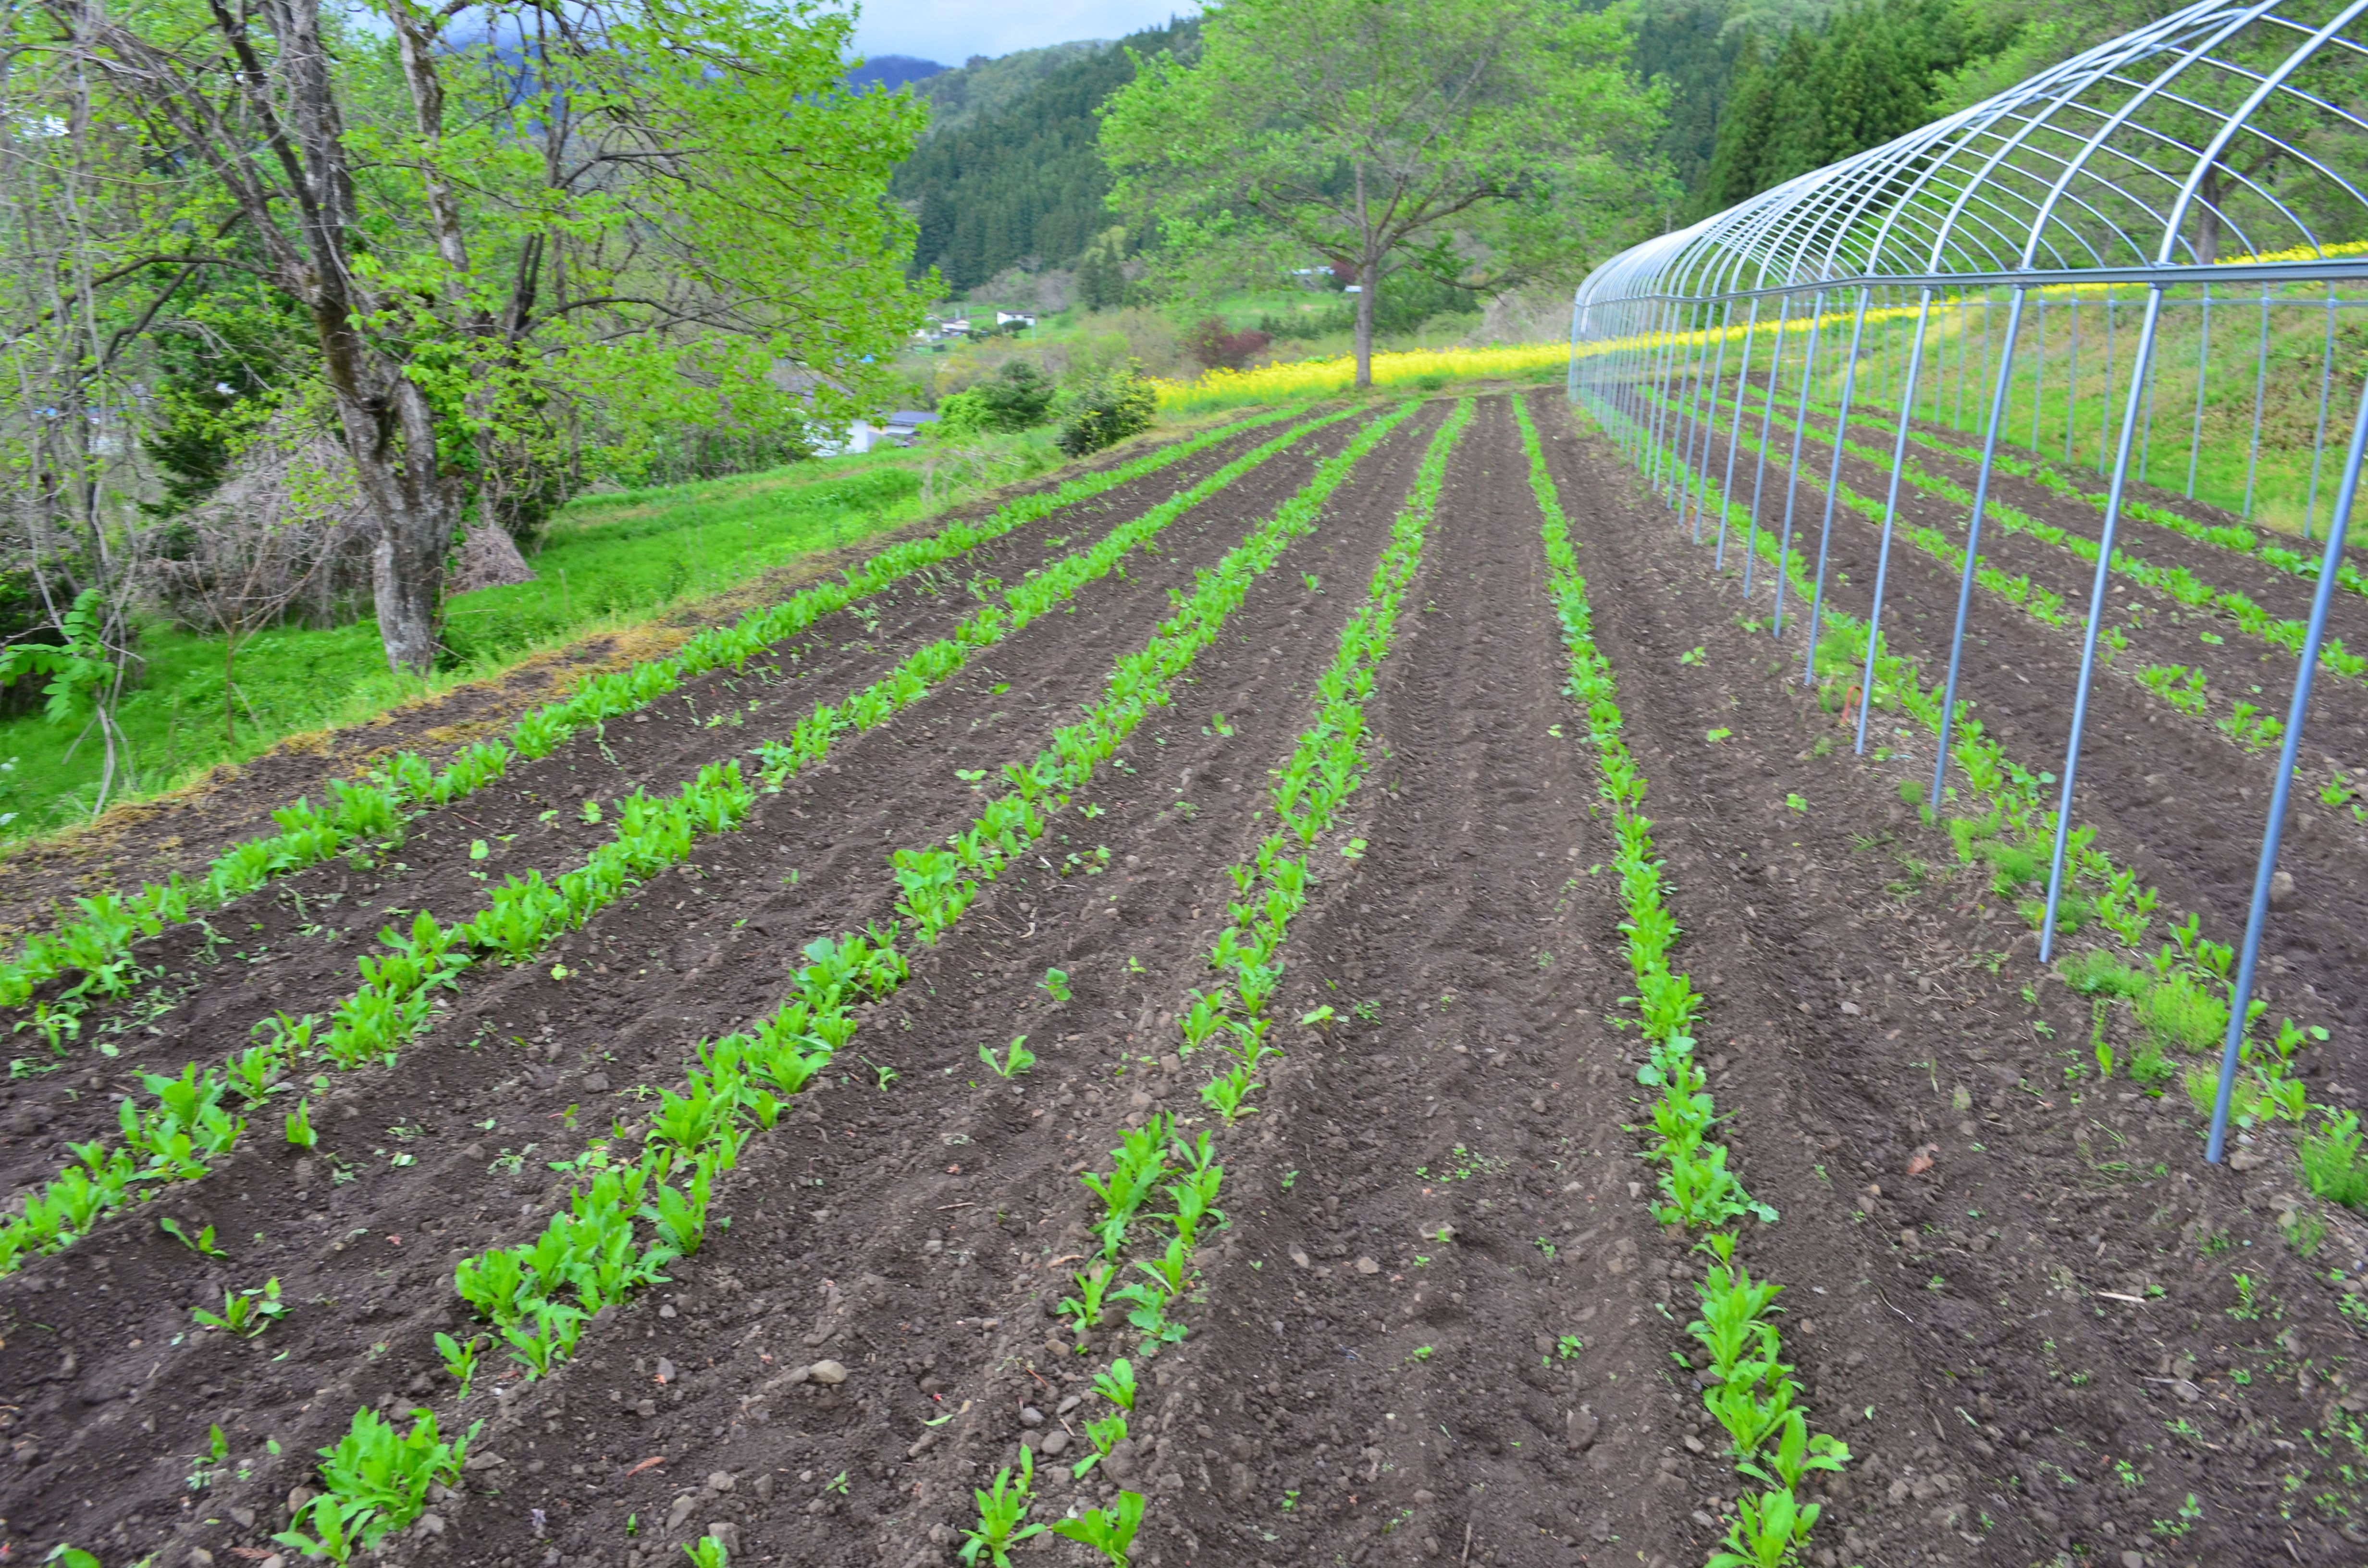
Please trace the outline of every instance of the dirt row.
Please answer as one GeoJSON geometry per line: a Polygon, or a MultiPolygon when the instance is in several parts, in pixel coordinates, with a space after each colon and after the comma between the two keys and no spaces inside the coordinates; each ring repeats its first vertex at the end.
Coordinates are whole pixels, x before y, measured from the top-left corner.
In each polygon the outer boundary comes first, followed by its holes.
{"type": "MultiPolygon", "coordinates": [[[[110,1132],[115,1117],[112,1096],[91,1089],[136,1089],[141,1068],[176,1074],[184,1062],[216,1063],[247,1043],[249,1030],[275,1015],[324,1017],[357,986],[356,957],[379,950],[379,933],[423,909],[451,924],[484,907],[489,888],[533,868],[553,881],[616,832],[615,801],[639,789],[668,794],[707,764],[736,758],[752,782],[759,764],[750,754],[760,739],[783,739],[818,702],[841,700],[891,670],[916,647],[948,634],[1000,577],[1016,578],[1094,540],[1235,456],[1250,436],[1068,509],[820,622],[741,671],[714,670],[646,709],[513,768],[501,781],[416,822],[393,863],[366,874],[341,861],[324,864],[141,947],[136,957],[162,976],[118,1008],[88,1017],[64,1061],[95,1068],[17,1078],[0,1095],[0,1189],[52,1176],[72,1143],[110,1132]],[[584,801],[605,803],[601,822],[585,821],[584,801]],[[101,1048],[120,1051],[111,1062],[92,1057],[101,1048]]],[[[1170,528],[1075,602],[1085,608],[1190,582],[1192,571],[1220,556],[1234,538],[1186,520],[1170,528]]],[[[1227,494],[1260,515],[1304,483],[1315,462],[1350,437],[1338,426],[1313,436],[1241,479],[1227,494]]],[[[670,941],[623,964],[611,922],[602,918],[569,949],[593,957],[582,989],[632,989],[651,959],[661,974],[689,967],[670,941]]],[[[1066,614],[1031,628],[1008,646],[1061,642],[1076,622],[1066,614]]],[[[462,978],[463,995],[514,981],[488,961],[462,978]]],[[[28,1066],[44,1058],[24,1035],[28,1066]]]]}
{"type": "MultiPolygon", "coordinates": [[[[393,1070],[351,1074],[324,1098],[323,1150],[304,1159],[259,1134],[215,1172],[0,1284],[0,1391],[17,1465],[0,1493],[9,1528],[152,1549],[188,1526],[262,1545],[277,1523],[272,1507],[309,1469],[305,1455],[343,1428],[356,1403],[449,1392],[428,1345],[434,1329],[459,1326],[450,1267],[488,1244],[530,1238],[562,1184],[547,1165],[635,1115],[647,1084],[674,1085],[689,1045],[772,1006],[803,943],[892,914],[889,849],[934,840],[965,823],[983,801],[957,775],[1031,756],[1165,608],[1167,598],[1303,483],[1315,458],[1349,438],[1338,426],[1179,518],[1145,556],[1004,644],[892,725],[845,740],[833,763],[760,802],[740,832],[702,841],[692,864],[657,877],[546,953],[575,972],[555,981],[547,963],[481,975],[393,1070]],[[269,1276],[280,1278],[290,1316],[254,1347],[189,1335],[188,1308],[269,1276]],[[188,1460],[216,1421],[231,1435],[248,1479],[222,1482],[219,1499],[256,1517],[207,1528],[187,1507],[188,1460]],[[215,1227],[233,1256],[203,1264],[155,1232],[157,1213],[215,1227]],[[79,1475],[109,1476],[102,1505],[68,1494],[79,1475]]],[[[571,781],[544,794],[573,801],[571,781]]]]}
{"type": "MultiPolygon", "coordinates": [[[[2357,1514],[2356,1332],[2328,1274],[2361,1267],[2358,1222],[2307,1199],[2282,1153],[2218,1170],[2201,1165],[2197,1121],[2177,1091],[2159,1100],[2094,1077],[2088,1006],[2039,967],[2028,928],[1900,804],[1896,783],[1930,775],[1930,739],[1881,725],[1869,760],[1851,758],[1849,730],[1797,687],[1797,632],[1787,655],[1704,550],[1673,549],[1674,520],[1605,447],[1569,440],[1556,453],[1570,490],[1591,501],[1586,569],[1624,590],[1600,594],[1599,635],[1614,664],[1679,890],[1674,899],[1736,1062],[1722,1092],[1746,1180],[1786,1217],[1760,1244],[1777,1278],[1823,1286],[1832,1301],[1794,1302],[1786,1337],[1816,1400],[1860,1453],[1838,1509],[1842,1561],[2029,1562],[2060,1551],[2140,1562],[2362,1562],[2357,1514]],[[2308,1258],[2284,1238],[2288,1214],[2305,1215],[2308,1258]]],[[[2224,936],[2241,916],[2235,862],[2250,850],[2219,824],[2259,811],[2205,748],[2145,719],[2120,688],[2100,686],[2095,734],[2146,748],[2143,762],[2110,743],[2085,767],[2081,821],[2224,936]]],[[[2306,856],[2294,862],[2305,897],[2273,926],[2265,983],[2275,1001],[2338,1028],[2311,1070],[2314,1097],[2343,1098],[2357,1065],[2359,1006],[2343,894],[2306,856]]],[[[2063,642],[2007,607],[1975,601],[1978,710],[2018,758],[2036,768],[2063,743],[2063,642]]],[[[1884,623],[1895,649],[1930,663],[1945,641],[1954,581],[1897,552],[1884,623]]],[[[1873,530],[1836,528],[1837,608],[1863,616],[1873,575],[1873,530]]]]}
{"type": "MultiPolygon", "coordinates": [[[[935,838],[984,803],[958,777],[1033,751],[1189,577],[1259,516],[1233,491],[1174,526],[1167,558],[1090,592],[811,778],[569,941],[564,984],[539,966],[472,990],[393,1072],[355,1076],[314,1159],[255,1149],[165,1205],[186,1223],[213,1222],[234,1256],[204,1268],[141,1218],[0,1284],[1,1526],[17,1551],[71,1539],[113,1562],[260,1562],[310,1460],[365,1402],[485,1422],[463,1490],[390,1547],[390,1559],[542,1568],[654,1568],[712,1531],[742,1564],[951,1563],[979,1485],[1032,1445],[1044,1517],[1128,1485],[1151,1500],[1135,1562],[1695,1563],[1714,1546],[1739,1483],[1679,1352],[1701,1260],[1652,1224],[1616,899],[1583,720],[1573,710],[1510,408],[1491,397],[1463,438],[1373,698],[1369,773],[1290,932],[1279,1020],[1332,1006],[1331,1031],[1291,1028],[1255,1116],[1216,1136],[1230,1224],[1203,1249],[1184,1343],[1139,1363],[1142,1405],[1106,1477],[1073,1483],[1090,1375],[1128,1344],[1106,1332],[1083,1357],[1053,1316],[1093,1211],[1078,1176],[1149,1115],[1204,1116],[1175,1025],[1233,892],[1223,872],[1270,828],[1265,801],[1444,406],[1436,403],[1372,453],[1110,767],[866,1020],[831,1081],[742,1155],[705,1247],[655,1290],[594,1321],[568,1367],[535,1384],[487,1375],[459,1415],[428,1339],[465,1324],[448,1281],[457,1257],[534,1233],[559,1188],[545,1165],[636,1110],[635,1085],[675,1083],[685,1047],[770,1005],[801,944],[889,913],[886,849],[935,838]],[[190,1304],[279,1276],[290,1315],[252,1345],[188,1335],[190,1304]],[[1008,1082],[977,1060],[1023,1032],[1042,1060],[1008,1082]],[[217,1421],[232,1449],[201,1490],[188,1483],[217,1421]]],[[[1782,1329],[1816,1423],[1854,1449],[1808,1557],[1816,1563],[2362,1562],[2353,1331],[2326,1275],[2368,1261],[2360,1226],[2302,1198],[2282,1154],[2210,1170],[2184,1108],[2092,1076],[2089,1006],[2040,970],[2020,920],[1898,803],[1897,781],[1930,771],[1929,741],[1900,732],[1861,761],[1761,620],[1624,465],[1547,394],[1534,398],[1650,799],[1735,1167],[1782,1220],[1746,1237],[1752,1267],[1787,1284],[1782,1329]]],[[[2339,933],[2311,867],[2277,928],[2272,997],[2337,1028],[2313,1093],[2355,1070],[2358,1017],[2339,933]]],[[[2215,797],[2115,810],[2100,767],[2104,840],[2226,930],[2215,797]]],[[[2043,678],[2060,642],[2014,611],[1976,608],[1986,669],[2043,678]]],[[[1921,658],[1940,574],[1894,562],[1895,644],[1921,658]]],[[[1872,541],[1837,528],[1839,608],[1863,611],[1872,541]]],[[[2008,745],[2036,767],[2047,715],[2034,700],[2008,745]]],[[[1027,1556],[1083,1563],[1084,1549],[1044,1538],[1027,1556]]]]}
{"type": "MultiPolygon", "coordinates": [[[[2166,915],[2197,912],[2221,941],[2240,936],[2248,911],[2275,756],[2239,754],[2203,717],[2180,713],[2131,678],[2144,655],[2135,645],[2093,683],[2076,803],[2078,820],[2100,827],[2100,846],[2161,890],[2166,915]]],[[[2359,892],[2368,870],[2368,844],[2348,814],[2323,806],[2313,790],[2295,790],[2279,865],[2295,879],[2296,895],[2279,912],[2265,947],[2261,994],[2273,1005],[2327,1026],[2368,1024],[2353,966],[2367,954],[2368,906],[2359,892]]],[[[1960,698],[2014,757],[2034,772],[2060,767],[2069,736],[2070,695],[2078,676],[2080,627],[2050,628],[1978,587],[1973,602],[1960,698]]],[[[1886,642],[1936,676],[1944,674],[1959,574],[1911,547],[1894,542],[1883,622],[1886,642]]],[[[1838,608],[1863,616],[1870,607],[1881,538],[1877,528],[1842,515],[1836,519],[1828,591],[1838,608]]],[[[2317,682],[2305,757],[2357,736],[2368,749],[2368,710],[2338,681],[2317,682]]],[[[2311,1065],[2315,1095],[2337,1104],[2358,1103],[2352,1089],[2368,1065],[2340,1041],[2311,1065]]],[[[2270,706],[2292,692],[2293,658],[2276,653],[2266,661],[2227,655],[2220,668],[2252,669],[2270,706]]],[[[2009,569],[2078,561],[2024,540],[2009,569]]],[[[1902,515],[1938,528],[1956,510],[1905,497],[1902,515]]],[[[1823,469],[1804,462],[1803,494],[1822,497],[1823,469]]],[[[1873,476],[1845,459],[1844,482],[1864,493],[1873,476]]],[[[2227,648],[2197,642],[2199,654],[2226,655],[2227,648]]],[[[2149,594],[2131,585],[2123,601],[2149,594]]]]}
{"type": "MultiPolygon", "coordinates": [[[[328,780],[358,777],[381,756],[398,750],[415,751],[439,765],[468,744],[502,733],[525,711],[567,695],[584,676],[662,656],[701,626],[724,622],[852,566],[897,540],[935,532],[953,522],[977,520],[1018,498],[1056,488],[1082,472],[1099,472],[1134,460],[1158,443],[1134,441],[1038,479],[1002,487],[973,502],[845,548],[814,552],[725,594],[681,608],[645,626],[590,638],[531,660],[502,676],[413,703],[351,728],[297,736],[244,765],[219,767],[198,783],[157,800],[120,806],[89,827],[10,846],[0,870],[0,930],[12,934],[52,926],[54,908],[73,898],[179,873],[200,876],[215,857],[240,841],[278,831],[269,813],[302,796],[322,801],[328,780]]],[[[1139,501],[1175,493],[1265,436],[1237,437],[1000,540],[1002,551],[1025,552],[1027,538],[1060,532],[1073,517],[1121,515],[1139,501]]]]}
{"type": "MultiPolygon", "coordinates": [[[[2206,728],[2239,700],[2283,719],[2291,691],[2294,655],[2240,631],[2231,619],[2207,609],[2184,608],[2168,595],[2117,574],[2109,585],[2108,622],[2129,641],[2126,649],[2100,651],[2124,683],[2151,665],[2178,665],[2204,671],[2216,701],[2198,721],[2206,728]]],[[[2307,619],[2315,583],[2254,560],[2126,517],[2117,534],[2117,550],[2161,568],[2182,567],[2217,588],[2238,590],[2283,619],[2307,619]]],[[[2321,671],[2308,735],[2314,783],[2325,782],[2328,768],[2368,767],[2368,685],[2321,671]]],[[[2093,563],[2030,535],[2008,532],[1993,515],[1985,525],[1982,554],[1987,562],[2011,575],[2024,575],[2064,598],[2068,612],[2084,620],[2095,576],[2093,563]]],[[[1998,472],[1991,491],[1999,501],[2093,543],[2101,534],[2101,514],[2094,506],[2057,496],[2036,483],[1998,472]]],[[[1963,546],[1968,509],[1902,481],[1899,516],[1905,524],[1934,528],[1963,546]]],[[[2328,633],[2353,647],[2368,646],[2368,599],[2340,590],[2331,601],[2328,633]]],[[[1841,482],[1859,495],[1882,501],[1889,490],[1888,470],[1845,453],[1841,482]]],[[[1975,468],[1910,443],[1911,462],[1972,490],[1975,468]]],[[[1748,416],[1736,459],[1739,494],[1748,496],[1756,475],[1758,421],[1748,416]]],[[[1790,437],[1781,426],[1771,432],[1768,483],[1781,488],[1789,468],[1790,437]]],[[[1853,419],[1852,439],[1887,453],[1896,430],[1853,419]]],[[[1831,447],[1804,444],[1804,468],[1821,486],[1830,471],[1831,447]]],[[[1722,475],[1733,415],[1726,409],[1713,444],[1722,475]]],[[[2190,514],[2226,523],[2233,519],[2172,496],[2190,514]]],[[[1864,518],[1839,509],[1835,526],[1870,527],[1864,518]]],[[[2247,755],[2233,738],[2222,737],[2234,760],[2247,755]]],[[[1816,517],[1822,517],[1823,488],[1815,491],[1816,517]]]]}

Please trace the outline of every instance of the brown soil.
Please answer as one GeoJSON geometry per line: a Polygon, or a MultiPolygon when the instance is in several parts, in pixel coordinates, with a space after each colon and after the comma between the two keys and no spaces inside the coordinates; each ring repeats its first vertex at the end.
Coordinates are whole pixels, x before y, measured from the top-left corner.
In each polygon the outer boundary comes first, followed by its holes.
{"type": "MultiPolygon", "coordinates": [[[[245,764],[218,766],[198,780],[168,793],[112,808],[96,824],[11,846],[0,859],[0,937],[53,926],[56,907],[74,897],[204,870],[226,847],[276,829],[269,813],[302,796],[320,800],[329,780],[354,778],[390,753],[409,749],[438,764],[481,739],[505,733],[525,711],[566,695],[590,676],[664,656],[703,627],[723,623],[855,565],[891,543],[985,516],[1018,497],[1056,487],[1075,476],[1133,460],[1149,448],[1135,442],[1037,480],[1005,487],[958,508],[773,569],[726,593],[680,608],[624,631],[607,632],[534,656],[507,672],[402,706],[350,728],[298,733],[245,764]]],[[[1113,490],[1087,504],[1088,516],[1118,516],[1180,490],[1233,458],[1257,437],[1221,442],[1170,469],[1113,490]]],[[[1019,531],[1037,536],[1064,525],[1054,519],[1019,531]]]]}
{"type": "MultiPolygon", "coordinates": [[[[515,1568],[654,1568],[722,1524],[741,1564],[950,1563],[980,1486],[1032,1437],[1049,1504],[1131,1485],[1152,1499],[1136,1562],[1698,1563],[1739,1484],[1680,1365],[1698,1261],[1651,1223],[1631,1034],[1611,1027],[1627,981],[1589,746],[1569,701],[1521,452],[1503,398],[1487,398],[1451,464],[1438,520],[1373,699],[1371,767],[1288,943],[1281,1018],[1334,1006],[1334,1031],[1292,1030],[1255,1118],[1221,1136],[1230,1226],[1203,1251],[1188,1340],[1144,1367],[1142,1405],[1108,1482],[1055,1479],[1091,1371],[1051,1318],[1089,1216],[1081,1172],[1148,1113],[1200,1114],[1172,1015],[1197,985],[1239,860],[1267,832],[1267,772],[1286,759],[1443,403],[1379,448],[1235,614],[1224,638],[1053,826],[1039,863],[996,884],[863,1026],[835,1079],[744,1153],[700,1256],[588,1327],[573,1363],[532,1385],[488,1372],[459,1415],[429,1337],[463,1321],[450,1277],[459,1256],[532,1236],[562,1187],[543,1166],[636,1110],[633,1085],[677,1083],[685,1049],[771,1005],[802,943],[889,914],[885,850],[942,835],[977,808],[956,772],[1031,754],[1184,584],[1348,437],[1338,429],[1181,519],[1149,557],[789,790],[556,949],[573,979],[537,967],[477,976],[401,1063],[336,1087],[322,1154],[298,1161],[260,1137],[220,1171],[0,1285],[0,1516],[15,1553],[70,1539],[112,1562],[259,1561],[317,1449],[372,1402],[487,1423],[464,1488],[389,1556],[515,1568]],[[252,1345],[191,1333],[190,1305],[279,1277],[291,1312],[252,1345]],[[153,1228],[157,1214],[214,1224],[233,1257],[203,1264],[153,1228]],[[1042,1060],[1009,1083],[977,1060],[1025,1031],[1042,1060]],[[215,1422],[233,1461],[201,1493],[188,1483],[215,1422]],[[849,1369],[837,1386],[783,1376],[824,1356],[849,1369]],[[1056,1005],[1037,983],[1054,966],[1075,990],[1056,1005]],[[1106,845],[1108,871],[1057,870],[1106,845]]],[[[1551,392],[1534,397],[1651,798],[1736,1169],[1783,1220],[1745,1242],[1753,1267],[1786,1283],[1784,1335],[1818,1424],[1854,1448],[1811,1553],[1816,1563],[2354,1562],[2351,1325],[2325,1274],[2368,1261],[2361,1225],[2301,1198],[2282,1149],[2243,1171],[2205,1169],[2185,1109],[2085,1077],[2089,1009],[2038,970],[2020,925],[1896,794],[1920,767],[1915,735],[1861,763],[1748,609],[1607,449],[1575,437],[1551,392]],[[2307,1262],[2281,1237],[2286,1210],[2328,1227],[2307,1262]]],[[[737,738],[667,713],[608,737],[632,776],[670,780],[865,674],[959,610],[913,598],[857,651],[825,637],[775,677],[827,667],[820,690],[702,694],[699,713],[759,698],[737,738]]],[[[2315,1090],[2361,1069],[2338,862],[2301,864],[2303,906],[2276,926],[2280,1001],[2339,1028],[2315,1090]]],[[[2112,765],[2095,770],[2106,840],[2227,930],[2230,867],[2213,796],[2130,811],[2112,765]]],[[[582,847],[564,806],[624,781],[587,746],[468,807],[549,867],[582,847]]],[[[372,901],[464,895],[471,824],[414,839],[412,877],[372,901]]],[[[187,1004],[170,1049],[223,1048],[264,1004],[314,994],[291,960],[279,997],[187,1004]]],[[[2055,635],[2008,611],[1976,612],[1989,682],[2063,655],[2055,635]]],[[[59,1132],[85,1125],[58,1073],[33,1090],[59,1132]]],[[[2037,699],[2013,721],[2017,755],[2047,737],[2037,699]]],[[[1872,561],[1857,552],[1839,602],[1860,609],[1872,561]]],[[[1047,1540],[1021,1559],[1083,1563],[1083,1549],[1047,1540]]],[[[1902,601],[1939,590],[1895,560],[1902,601]]]]}

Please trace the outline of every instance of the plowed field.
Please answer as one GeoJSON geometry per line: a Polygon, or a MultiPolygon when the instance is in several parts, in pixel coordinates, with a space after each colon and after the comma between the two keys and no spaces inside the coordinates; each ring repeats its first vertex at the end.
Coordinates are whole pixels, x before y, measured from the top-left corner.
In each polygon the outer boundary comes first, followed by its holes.
{"type": "MultiPolygon", "coordinates": [[[[119,1195],[21,1242],[0,1285],[0,1562],[74,1545],[113,1568],[296,1564],[331,1512],[390,1562],[655,1568],[694,1546],[739,1564],[947,1564],[982,1522],[974,1494],[1030,1455],[1029,1524],[1141,1512],[1134,1563],[1701,1563],[1772,1485],[1739,1474],[1715,1358],[1695,1334],[1716,1233],[1776,1298],[1785,1396],[1849,1456],[1789,1487],[1823,1509],[1794,1560],[1816,1564],[2368,1562],[2350,1278],[2368,1263],[2358,1221],[2312,1199],[2267,1130],[2236,1170],[2206,1168],[2187,1098],[2095,1074],[2094,1030],[2127,1031],[2043,968],[2015,905],[1899,792],[1931,770],[1930,737],[1891,710],[1867,758],[1785,641],[1613,452],[1550,393],[1528,397],[1538,465],[1506,393],[1270,421],[982,542],[571,736],[382,838],[133,942],[133,982],[83,995],[51,1046],[74,971],[37,989],[0,1109],[0,1170],[25,1214],[113,1167],[119,1195]],[[1695,1062],[1729,1172],[1774,1216],[1669,1224],[1652,1088],[1673,1050],[1695,1062]],[[1653,862],[1699,1011],[1678,1039],[1641,1015],[1636,865],[1653,862]],[[1617,712],[1574,698],[1576,630],[1533,477],[1558,501],[1617,712]],[[415,958],[414,1013],[347,1052],[332,1024],[415,958]],[[1616,732],[1646,791],[1634,812],[1607,792],[1616,732]],[[639,856],[601,892],[584,878],[613,841],[639,856]]],[[[2222,941],[2240,929],[2255,822],[2229,741],[2109,682],[2097,722],[2151,749],[2087,775],[2099,845],[2222,941]]],[[[2295,846],[2300,902],[2271,928],[2271,1002],[2333,1036],[2311,1048],[2313,1097],[2344,1103],[2357,1074],[2362,829],[2325,811],[2295,846]]],[[[2017,762],[2050,767],[2068,634],[1980,599],[1983,716],[2017,762]]],[[[1886,636],[1930,676],[1954,578],[1914,551],[1895,555],[1886,636]]],[[[1836,609],[1863,614],[1873,530],[1838,520],[1836,609]]],[[[1015,1562],[1109,1561],[1050,1532],[1012,1546],[1015,1562]]]]}

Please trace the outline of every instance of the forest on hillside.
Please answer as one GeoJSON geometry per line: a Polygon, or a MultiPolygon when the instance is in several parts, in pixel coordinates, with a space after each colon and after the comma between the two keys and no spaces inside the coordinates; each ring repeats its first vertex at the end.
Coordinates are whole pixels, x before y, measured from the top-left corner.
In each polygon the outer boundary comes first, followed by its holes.
{"type": "MultiPolygon", "coordinates": [[[[1662,199],[1638,214],[1638,235],[1678,226],[1858,151],[1880,144],[2173,8],[2158,0],[2113,0],[2077,6],[2060,0],[1645,0],[1633,8],[1628,67],[1658,93],[1663,123],[1652,150],[1667,179],[1662,199]]],[[[933,109],[932,126],[889,187],[919,225],[910,272],[917,278],[934,267],[953,294],[975,288],[1010,268],[1075,270],[1080,304],[1123,303],[1127,258],[1156,239],[1108,207],[1110,176],[1097,151],[1097,114],[1110,94],[1134,78],[1133,57],[1169,52],[1189,61],[1198,49],[1199,23],[1187,18],[1108,44],[1079,43],[979,62],[914,85],[933,109]]]]}

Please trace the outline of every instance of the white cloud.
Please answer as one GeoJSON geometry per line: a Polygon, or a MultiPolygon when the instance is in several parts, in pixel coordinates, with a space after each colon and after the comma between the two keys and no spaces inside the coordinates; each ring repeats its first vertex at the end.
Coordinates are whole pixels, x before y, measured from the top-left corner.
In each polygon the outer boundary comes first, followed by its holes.
{"type": "Polygon", "coordinates": [[[1035,0],[1021,6],[982,4],[977,0],[864,0],[856,35],[857,49],[864,55],[905,54],[958,65],[973,54],[997,56],[1019,50],[1085,39],[1111,40],[1199,11],[1194,0],[1035,0]]]}

